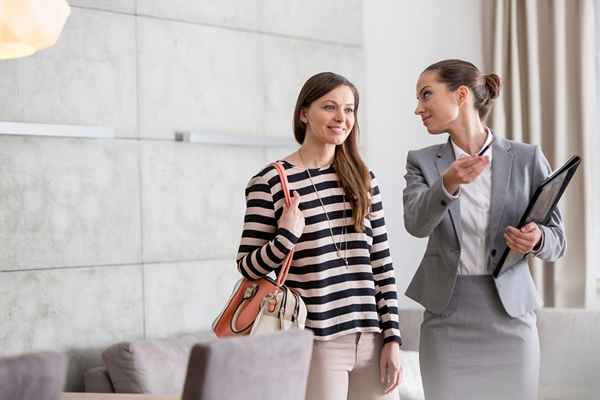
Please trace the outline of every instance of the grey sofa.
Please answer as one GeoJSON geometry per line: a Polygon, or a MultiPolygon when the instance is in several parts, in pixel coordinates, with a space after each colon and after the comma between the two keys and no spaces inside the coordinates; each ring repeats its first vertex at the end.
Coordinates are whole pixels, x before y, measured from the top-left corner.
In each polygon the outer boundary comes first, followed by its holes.
{"type": "Polygon", "coordinates": [[[66,360],[63,354],[52,352],[40,353],[26,354],[14,357],[0,358],[0,399],[21,400],[59,400],[62,396],[62,392],[65,380],[66,372],[66,360]]]}
{"type": "MultiPolygon", "coordinates": [[[[540,400],[600,400],[600,311],[569,309],[541,309],[538,313],[538,323],[541,349],[540,400]]],[[[103,355],[105,366],[96,368],[86,373],[84,378],[86,391],[97,392],[122,392],[168,394],[180,393],[185,377],[185,371],[188,355],[194,343],[213,340],[210,335],[204,334],[157,340],[147,340],[118,344],[106,350],[103,355]]],[[[402,349],[406,351],[417,351],[422,311],[414,309],[400,310],[400,324],[404,342],[402,349]]]]}

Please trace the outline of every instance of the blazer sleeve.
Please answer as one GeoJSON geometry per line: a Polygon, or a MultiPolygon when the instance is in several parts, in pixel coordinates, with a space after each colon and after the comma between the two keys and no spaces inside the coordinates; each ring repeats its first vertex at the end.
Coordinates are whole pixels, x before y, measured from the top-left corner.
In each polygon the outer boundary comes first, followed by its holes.
{"type": "Polygon", "coordinates": [[[404,222],[406,230],[413,236],[421,238],[430,236],[434,230],[442,220],[449,206],[459,198],[459,196],[450,196],[444,189],[441,177],[430,186],[426,180],[422,168],[422,160],[419,160],[417,151],[409,151],[407,158],[406,175],[405,173],[406,186],[403,192],[404,214],[404,222]]]}
{"type": "Polygon", "coordinates": [[[270,186],[263,176],[257,175],[250,180],[246,189],[246,210],[244,220],[244,225],[237,257],[236,258],[238,269],[244,277],[254,280],[264,276],[280,267],[284,259],[293,248],[299,239],[287,229],[278,228],[275,214],[273,198],[270,186]]]}
{"type": "MultiPolygon", "coordinates": [[[[555,207],[552,212],[548,222],[544,225],[538,224],[542,232],[542,245],[534,254],[541,259],[545,261],[554,261],[563,256],[566,250],[566,242],[563,222],[559,208],[555,207]]],[[[544,155],[538,146],[536,146],[532,164],[533,172],[532,171],[536,188],[551,172],[551,168],[549,163],[544,155]]]]}

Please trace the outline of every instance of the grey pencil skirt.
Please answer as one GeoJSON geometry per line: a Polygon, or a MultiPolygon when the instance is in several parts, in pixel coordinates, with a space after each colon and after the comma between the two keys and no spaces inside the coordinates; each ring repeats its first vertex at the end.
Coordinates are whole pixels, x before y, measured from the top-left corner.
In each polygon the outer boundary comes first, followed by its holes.
{"type": "Polygon", "coordinates": [[[539,342],[535,313],[531,312],[517,318],[510,317],[505,311],[500,301],[492,276],[459,276],[449,306],[443,315],[432,313],[426,310],[421,328],[420,345],[420,364],[426,400],[492,400],[496,399],[527,400],[538,399],[537,393],[539,373],[539,342]]]}

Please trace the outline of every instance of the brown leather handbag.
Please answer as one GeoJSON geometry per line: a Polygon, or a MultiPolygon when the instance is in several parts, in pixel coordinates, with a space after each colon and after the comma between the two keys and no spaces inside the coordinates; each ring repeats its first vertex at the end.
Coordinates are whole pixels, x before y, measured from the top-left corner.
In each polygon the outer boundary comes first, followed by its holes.
{"type": "MultiPolygon", "coordinates": [[[[283,262],[278,274],[276,281],[267,276],[254,280],[243,278],[238,281],[224,309],[214,321],[212,327],[215,334],[220,337],[229,336],[268,333],[295,328],[303,329],[307,313],[305,305],[299,294],[284,285],[293,257],[293,248],[283,262]]],[[[290,207],[291,199],[289,192],[287,177],[284,167],[278,163],[273,163],[280,177],[286,205],[290,207]]]]}

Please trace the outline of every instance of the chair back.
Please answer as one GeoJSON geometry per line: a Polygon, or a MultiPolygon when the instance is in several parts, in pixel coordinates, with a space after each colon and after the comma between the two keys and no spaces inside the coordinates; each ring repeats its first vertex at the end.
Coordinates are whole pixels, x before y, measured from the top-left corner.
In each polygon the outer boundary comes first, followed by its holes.
{"type": "Polygon", "coordinates": [[[64,354],[53,352],[40,353],[26,354],[14,357],[4,358],[0,358],[0,399],[21,400],[61,400],[66,374],[66,360],[64,354]]]}
{"type": "Polygon", "coordinates": [[[307,330],[291,330],[275,334],[246,336],[218,339],[209,343],[194,345],[190,355],[182,400],[258,399],[263,400],[304,400],[312,351],[312,333],[307,330]]]}

